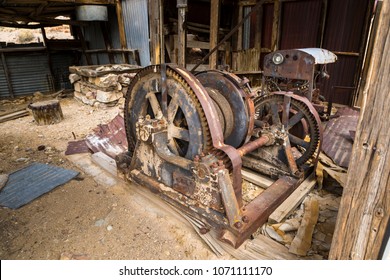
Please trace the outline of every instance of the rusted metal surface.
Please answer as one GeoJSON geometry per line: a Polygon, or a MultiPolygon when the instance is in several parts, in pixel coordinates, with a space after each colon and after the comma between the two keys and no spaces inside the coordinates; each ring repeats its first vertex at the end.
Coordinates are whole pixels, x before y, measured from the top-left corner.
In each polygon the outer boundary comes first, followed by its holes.
{"type": "Polygon", "coordinates": [[[123,116],[117,115],[114,119],[107,124],[103,124],[94,129],[94,133],[87,136],[86,141],[88,146],[94,153],[100,151],[104,153],[112,158],[119,154],[127,151],[127,140],[125,131],[124,126],[124,121],[123,116]]]}
{"type": "Polygon", "coordinates": [[[241,229],[235,245],[236,249],[258,228],[264,224],[267,220],[270,214],[293,192],[299,184],[299,180],[289,177],[282,177],[274,183],[261,194],[245,207],[245,211],[241,214],[246,217],[247,223],[243,223],[243,227],[241,229]]]}
{"type": "MultiPolygon", "coordinates": [[[[234,147],[238,147],[247,141],[248,135],[251,135],[253,128],[253,122],[251,118],[254,114],[254,107],[250,105],[254,103],[250,97],[250,90],[247,84],[248,81],[243,80],[233,74],[225,72],[212,70],[214,71],[207,71],[201,72],[195,75],[204,87],[213,89],[217,91],[219,95],[222,95],[228,103],[230,111],[228,114],[232,114],[233,121],[232,125],[233,125],[232,129],[229,135],[224,135],[224,141],[225,143],[234,147]]],[[[226,108],[221,107],[222,112],[226,110],[226,108]]]]}
{"type": "Polygon", "coordinates": [[[343,167],[349,168],[348,167],[352,152],[353,140],[354,140],[352,136],[356,130],[358,122],[360,112],[354,109],[345,107],[346,108],[340,108],[336,115],[338,117],[330,120],[327,124],[324,133],[324,137],[323,142],[322,149],[328,156],[332,158],[335,163],[343,167]]]}
{"type": "MultiPolygon", "coordinates": [[[[220,71],[203,72],[196,77],[183,68],[172,65],[156,66],[148,67],[139,72],[129,88],[125,104],[125,117],[130,151],[116,159],[124,176],[139,184],[145,185],[165,200],[189,215],[197,217],[209,227],[215,228],[222,239],[237,247],[262,224],[272,211],[292,192],[298,180],[302,179],[302,173],[297,174],[298,168],[290,146],[288,130],[305,117],[318,126],[317,119],[312,115],[309,101],[303,97],[296,97],[290,93],[275,93],[271,98],[279,102],[271,104],[273,122],[257,131],[254,130],[255,108],[252,94],[246,80],[220,71]],[[280,176],[289,175],[277,181],[271,191],[261,194],[245,206],[242,197],[242,180],[241,169],[243,160],[249,159],[254,166],[270,170],[271,175],[280,176]],[[283,143],[286,154],[293,162],[283,162],[277,158],[262,153],[264,145],[283,149],[283,143]],[[180,139],[188,144],[184,151],[179,152],[171,142],[180,139]],[[246,124],[244,131],[239,130],[242,122],[246,124]],[[225,143],[231,137],[238,142],[225,143]],[[234,114],[241,114],[242,118],[234,118],[234,114]],[[251,136],[259,138],[248,142],[251,136]],[[291,117],[291,110],[297,114],[291,117]],[[166,101],[162,94],[167,94],[166,101]],[[234,124],[225,125],[226,121],[234,124]],[[224,106],[231,107],[226,111],[224,106]],[[299,114],[300,107],[304,112],[299,114]],[[265,158],[271,159],[268,163],[265,158]]],[[[308,123],[306,131],[316,131],[308,123]]],[[[313,138],[315,142],[318,138],[316,133],[313,138]]],[[[260,124],[265,124],[265,120],[261,120],[260,124]]]]}
{"type": "Polygon", "coordinates": [[[69,143],[65,152],[65,155],[69,155],[83,153],[91,153],[91,151],[88,146],[85,139],[82,140],[74,141],[67,142],[69,143]]]}
{"type": "Polygon", "coordinates": [[[242,157],[247,154],[265,145],[269,142],[270,142],[270,137],[266,135],[264,135],[259,138],[244,145],[239,148],[238,147],[238,151],[241,156],[242,157]]]}

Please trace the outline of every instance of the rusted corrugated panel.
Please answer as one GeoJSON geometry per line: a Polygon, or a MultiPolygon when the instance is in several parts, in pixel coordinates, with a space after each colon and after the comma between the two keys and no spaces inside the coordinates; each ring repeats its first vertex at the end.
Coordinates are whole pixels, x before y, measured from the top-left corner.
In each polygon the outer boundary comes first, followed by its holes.
{"type": "Polygon", "coordinates": [[[88,146],[94,153],[100,151],[113,158],[118,154],[127,151],[127,141],[123,116],[117,115],[112,121],[107,124],[100,125],[94,129],[94,134],[89,135],[85,138],[88,146]]]}
{"type": "Polygon", "coordinates": [[[336,113],[339,117],[333,119],[329,121],[324,132],[323,142],[322,147],[323,150],[337,165],[348,168],[349,163],[352,152],[353,140],[354,131],[355,132],[357,127],[359,116],[359,111],[349,108],[342,108],[336,113]]]}
{"type": "Polygon", "coordinates": [[[319,30],[318,26],[320,22],[322,0],[313,0],[311,1],[301,1],[283,2],[282,9],[282,17],[281,22],[282,26],[281,31],[280,49],[288,49],[312,47],[317,47],[318,34],[319,30]]]}
{"type": "Polygon", "coordinates": [[[133,49],[138,49],[141,63],[141,66],[146,66],[150,65],[149,31],[148,0],[126,0],[122,2],[122,9],[125,27],[126,38],[127,40],[128,48],[133,49]]]}
{"type": "MultiPolygon", "coordinates": [[[[364,44],[364,38],[362,38],[364,33],[364,27],[366,15],[369,11],[369,1],[365,0],[329,0],[326,25],[324,39],[323,48],[333,51],[346,52],[352,52],[359,53],[361,45],[364,44]]],[[[333,93],[333,101],[340,104],[351,105],[352,97],[354,90],[340,89],[334,89],[335,86],[352,87],[356,87],[355,75],[359,68],[357,56],[347,56],[339,54],[337,62],[333,65],[329,65],[327,69],[331,77],[329,81],[325,81],[321,89],[322,93],[328,101],[333,93]]]]}

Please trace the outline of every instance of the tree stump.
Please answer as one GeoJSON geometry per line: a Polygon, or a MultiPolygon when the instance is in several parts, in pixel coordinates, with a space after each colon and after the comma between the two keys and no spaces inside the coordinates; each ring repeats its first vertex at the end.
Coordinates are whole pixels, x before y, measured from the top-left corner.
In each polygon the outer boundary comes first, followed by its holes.
{"type": "Polygon", "coordinates": [[[45,101],[42,101],[33,103],[28,106],[32,111],[33,116],[35,120],[38,125],[46,125],[58,123],[62,121],[63,119],[63,114],[58,100],[49,100],[45,101]]]}

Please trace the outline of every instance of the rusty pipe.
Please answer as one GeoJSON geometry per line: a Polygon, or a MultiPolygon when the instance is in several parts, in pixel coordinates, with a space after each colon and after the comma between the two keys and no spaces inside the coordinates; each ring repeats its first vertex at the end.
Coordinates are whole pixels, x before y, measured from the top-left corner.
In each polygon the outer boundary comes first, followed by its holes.
{"type": "Polygon", "coordinates": [[[256,149],[261,147],[265,145],[271,141],[270,137],[266,135],[264,135],[259,138],[253,141],[249,142],[238,149],[237,149],[241,157],[255,150],[256,149]]]}

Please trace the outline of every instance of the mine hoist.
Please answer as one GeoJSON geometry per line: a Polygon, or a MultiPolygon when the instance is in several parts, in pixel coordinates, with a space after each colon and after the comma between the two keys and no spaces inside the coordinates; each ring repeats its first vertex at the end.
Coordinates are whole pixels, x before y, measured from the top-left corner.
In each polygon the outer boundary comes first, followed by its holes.
{"type": "MultiPolygon", "coordinates": [[[[286,199],[305,178],[313,164],[313,158],[320,151],[321,136],[321,125],[319,117],[311,102],[310,88],[302,94],[279,90],[256,93],[251,90],[247,80],[228,72],[214,70],[199,72],[194,74],[176,65],[163,64],[150,66],[139,71],[130,84],[126,97],[124,115],[128,146],[128,152],[117,156],[117,166],[127,179],[146,187],[187,216],[202,222],[204,232],[213,229],[220,239],[237,248],[261,226],[266,222],[270,214],[286,199]],[[243,188],[242,171],[243,166],[277,180],[273,184],[256,197],[248,199],[243,188]]],[[[275,76],[285,71],[284,64],[291,75],[301,74],[302,81],[315,72],[300,73],[307,63],[312,68],[319,62],[312,54],[299,50],[292,54],[282,51],[272,55],[265,65],[266,72],[275,76]],[[293,63],[297,64],[298,69],[294,72],[293,63]]],[[[270,74],[266,79],[272,79],[270,74]]]]}

